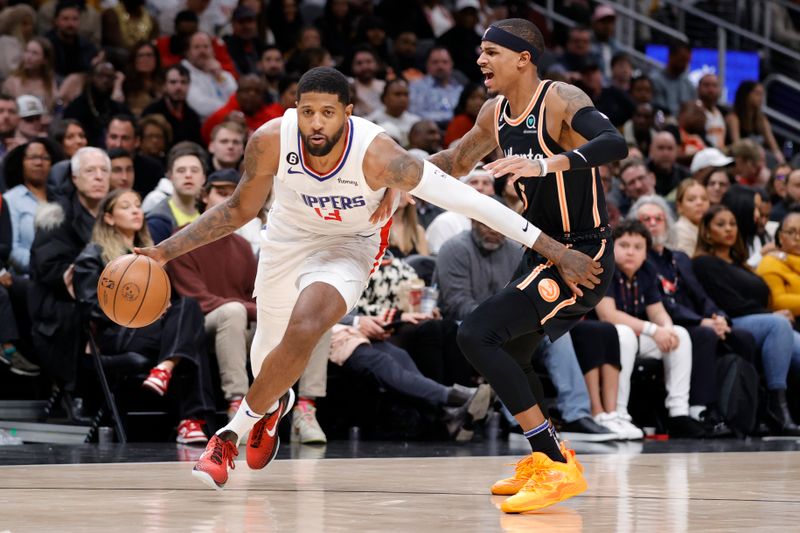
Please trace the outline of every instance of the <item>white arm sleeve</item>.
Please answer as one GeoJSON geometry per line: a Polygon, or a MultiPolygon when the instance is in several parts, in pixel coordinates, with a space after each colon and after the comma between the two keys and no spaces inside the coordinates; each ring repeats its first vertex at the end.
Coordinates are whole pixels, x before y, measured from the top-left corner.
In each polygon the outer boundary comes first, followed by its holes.
{"type": "Polygon", "coordinates": [[[422,176],[418,185],[409,192],[413,195],[445,209],[459,213],[484,224],[512,239],[528,247],[532,248],[542,231],[524,218],[490,197],[479,192],[447,174],[431,163],[427,159],[424,163],[422,176]]]}

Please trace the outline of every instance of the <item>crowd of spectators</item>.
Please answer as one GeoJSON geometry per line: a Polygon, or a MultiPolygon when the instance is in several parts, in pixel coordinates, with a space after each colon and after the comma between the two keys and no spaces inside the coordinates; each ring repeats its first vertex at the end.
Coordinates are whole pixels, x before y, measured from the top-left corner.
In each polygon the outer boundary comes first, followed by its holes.
{"type": "MultiPolygon", "coordinates": [[[[719,77],[707,71],[696,83],[689,79],[690,45],[671,42],[665,67],[646,69],[623,51],[615,37],[616,14],[611,7],[586,1],[563,2],[562,11],[582,24],[548,31],[544,19],[525,2],[474,0],[117,0],[48,0],[16,3],[0,11],[0,310],[1,361],[17,376],[42,376],[63,390],[70,415],[80,417],[79,400],[93,384],[82,361],[90,330],[104,354],[141,353],[153,365],[141,386],[159,396],[176,393],[181,400],[176,421],[178,443],[204,442],[219,410],[235,413],[249,384],[247,361],[256,312],[252,292],[259,251],[259,230],[268,220],[268,208],[235,234],[169,264],[174,295],[171,308],[157,323],[137,331],[116,326],[100,313],[94,288],[103,265],[137,246],[158,243],[231,194],[239,180],[243,150],[252,131],[294,106],[298,78],[312,66],[335,66],[351,78],[355,113],[380,125],[397,142],[422,158],[460,142],[489,98],[476,64],[483,30],[495,19],[527,17],[542,28],[548,47],[538,64],[540,77],[578,85],[623,134],[630,147],[627,159],[598,168],[615,236],[616,271],[612,288],[594,313],[563,338],[545,340],[527,362],[549,376],[554,400],[550,413],[566,437],[599,441],[644,437],[632,416],[631,378],[638,358],[662,361],[666,399],[651,408],[664,413],[662,428],[674,436],[696,438],[731,434],[717,407],[716,356],[734,352],[759,367],[767,394],[765,420],[773,433],[800,435],[788,406],[787,390],[800,369],[800,335],[794,330],[800,297],[800,159],[780,144],[763,110],[764,88],[757,79],[740,83],[731,108],[724,105],[719,77]]],[[[454,342],[459,324],[468,313],[510,280],[524,251],[486,226],[420,201],[402,203],[393,218],[389,251],[355,310],[332,331],[330,353],[315,354],[300,383],[292,433],[303,443],[327,441],[316,415],[317,400],[326,395],[327,364],[338,377],[391,391],[415,408],[435,413],[444,433],[458,440],[470,439],[477,421],[469,404],[492,396],[454,342]]],[[[511,180],[494,179],[479,166],[461,180],[521,213],[523,205],[511,180]]],[[[794,31],[787,22],[779,35],[794,31]]]]}

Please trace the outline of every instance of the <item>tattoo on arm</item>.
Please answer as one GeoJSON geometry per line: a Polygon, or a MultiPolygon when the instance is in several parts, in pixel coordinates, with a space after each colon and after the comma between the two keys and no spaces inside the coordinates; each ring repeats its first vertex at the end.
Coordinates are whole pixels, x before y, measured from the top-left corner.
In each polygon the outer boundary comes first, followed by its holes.
{"type": "Polygon", "coordinates": [[[578,87],[565,83],[556,83],[555,87],[558,95],[564,103],[565,109],[565,116],[564,121],[569,125],[574,114],[581,109],[587,107],[593,107],[594,105],[590,98],[578,87]]]}
{"type": "Polygon", "coordinates": [[[428,160],[433,164],[445,172],[452,175],[455,159],[455,149],[448,149],[437,153],[429,157],[428,160]]]}
{"type": "Polygon", "coordinates": [[[193,223],[161,243],[161,247],[168,261],[182,254],[225,236],[236,230],[241,225],[235,217],[229,203],[234,199],[233,195],[229,200],[207,211],[193,223]]]}
{"type": "Polygon", "coordinates": [[[423,168],[423,162],[407,153],[403,152],[389,160],[384,168],[385,186],[407,191],[413,189],[421,180],[423,168]]]}

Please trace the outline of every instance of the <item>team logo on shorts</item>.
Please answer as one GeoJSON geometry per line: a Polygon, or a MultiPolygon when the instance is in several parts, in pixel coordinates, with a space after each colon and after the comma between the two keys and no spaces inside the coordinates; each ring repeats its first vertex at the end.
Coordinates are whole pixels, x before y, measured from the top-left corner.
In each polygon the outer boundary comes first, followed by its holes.
{"type": "Polygon", "coordinates": [[[560,294],[560,289],[557,283],[553,279],[547,278],[543,278],[538,284],[538,291],[542,299],[547,302],[551,303],[557,300],[560,294]]]}
{"type": "Polygon", "coordinates": [[[298,164],[299,160],[297,153],[293,152],[289,152],[286,157],[286,161],[291,165],[295,165],[298,164]]]}

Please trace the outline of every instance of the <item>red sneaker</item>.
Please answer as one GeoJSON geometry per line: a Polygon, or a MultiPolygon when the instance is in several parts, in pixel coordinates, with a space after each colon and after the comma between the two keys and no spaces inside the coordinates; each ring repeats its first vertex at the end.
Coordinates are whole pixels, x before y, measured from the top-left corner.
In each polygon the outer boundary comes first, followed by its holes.
{"type": "Polygon", "coordinates": [[[218,435],[213,435],[208,444],[205,450],[196,464],[193,468],[192,475],[207,485],[216,490],[222,489],[228,480],[228,467],[235,469],[234,457],[238,456],[238,451],[235,443],[230,441],[221,439],[218,435]]]}
{"type": "Polygon", "coordinates": [[[278,427],[280,420],[290,412],[294,403],[295,395],[291,388],[280,398],[278,410],[263,417],[252,429],[249,436],[246,451],[247,464],[252,469],[262,469],[273,460],[278,451],[280,441],[278,433],[278,427]]]}
{"type": "Polygon", "coordinates": [[[152,391],[159,396],[164,396],[167,391],[172,374],[172,371],[157,367],[153,367],[148,376],[142,384],[143,387],[152,391]]]}
{"type": "Polygon", "coordinates": [[[194,419],[184,419],[178,424],[176,442],[183,444],[207,443],[208,439],[202,428],[205,422],[194,419]]]}

